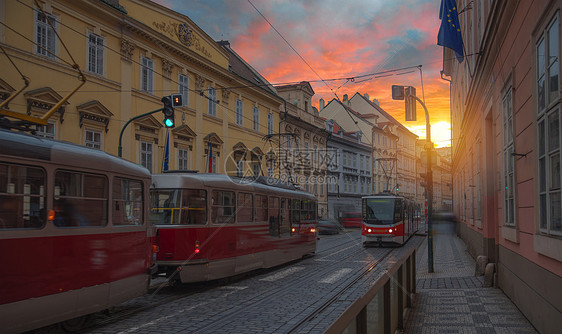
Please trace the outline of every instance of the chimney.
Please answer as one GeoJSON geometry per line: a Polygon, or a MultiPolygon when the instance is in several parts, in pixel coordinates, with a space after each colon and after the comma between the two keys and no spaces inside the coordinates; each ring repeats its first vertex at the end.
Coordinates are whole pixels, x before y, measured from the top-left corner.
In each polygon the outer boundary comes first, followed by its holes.
{"type": "Polygon", "coordinates": [[[366,100],[370,100],[369,96],[366,92],[364,95],[364,96],[366,100]]]}
{"type": "Polygon", "coordinates": [[[322,111],[324,109],[325,105],[325,100],[324,102],[323,98],[320,98],[319,103],[319,111],[322,111]]]}
{"type": "Polygon", "coordinates": [[[377,99],[373,99],[373,103],[380,107],[380,103],[377,99]]]}
{"type": "Polygon", "coordinates": [[[348,95],[346,94],[343,95],[343,99],[342,103],[344,104],[347,104],[348,99],[348,95]]]}

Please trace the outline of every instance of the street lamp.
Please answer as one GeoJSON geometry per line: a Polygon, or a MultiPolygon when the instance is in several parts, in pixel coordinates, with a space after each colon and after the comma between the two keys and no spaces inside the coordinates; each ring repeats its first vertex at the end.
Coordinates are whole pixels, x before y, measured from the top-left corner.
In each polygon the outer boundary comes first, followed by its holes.
{"type": "Polygon", "coordinates": [[[392,98],[395,100],[405,100],[406,117],[406,121],[416,121],[415,101],[418,101],[422,106],[424,108],[426,121],[426,141],[425,148],[427,152],[427,171],[425,175],[426,181],[426,190],[428,206],[427,229],[428,227],[428,272],[434,272],[433,259],[433,249],[432,216],[433,190],[432,157],[433,145],[431,141],[431,128],[429,114],[425,105],[415,94],[415,88],[410,86],[404,86],[392,85],[392,98]]]}

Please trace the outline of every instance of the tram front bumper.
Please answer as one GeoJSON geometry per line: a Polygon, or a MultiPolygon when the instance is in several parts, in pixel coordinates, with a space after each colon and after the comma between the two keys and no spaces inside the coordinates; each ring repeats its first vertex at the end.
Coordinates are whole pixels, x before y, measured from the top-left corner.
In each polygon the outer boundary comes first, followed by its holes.
{"type": "Polygon", "coordinates": [[[368,234],[366,235],[362,235],[361,238],[363,243],[377,243],[381,242],[386,243],[394,243],[398,242],[398,237],[397,237],[393,235],[368,234]]]}

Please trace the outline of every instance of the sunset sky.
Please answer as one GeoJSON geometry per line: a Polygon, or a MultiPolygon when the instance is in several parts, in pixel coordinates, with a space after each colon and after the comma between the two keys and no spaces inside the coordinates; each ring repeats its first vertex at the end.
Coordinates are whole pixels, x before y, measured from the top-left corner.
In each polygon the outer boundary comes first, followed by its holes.
{"type": "Polygon", "coordinates": [[[449,146],[450,140],[449,83],[439,78],[442,67],[442,47],[436,45],[439,24],[439,0],[356,0],[352,1],[328,0],[156,0],[160,4],[186,15],[215,40],[229,40],[232,48],[265,77],[272,85],[304,81],[310,81],[315,93],[313,105],[318,107],[318,100],[322,98],[327,102],[337,97],[341,100],[344,94],[367,93],[371,99],[378,99],[382,108],[421,137],[425,139],[425,119],[423,108],[418,104],[418,122],[404,122],[404,101],[392,101],[390,88],[394,84],[415,87],[420,98],[426,102],[432,125],[432,139],[439,146],[449,146]],[[423,79],[423,95],[420,72],[417,65],[422,65],[423,79]],[[370,75],[390,70],[399,70],[385,74],[370,75]],[[336,80],[332,79],[361,77],[354,80],[336,80]],[[264,16],[283,37],[275,31],[259,12],[264,16]]]}

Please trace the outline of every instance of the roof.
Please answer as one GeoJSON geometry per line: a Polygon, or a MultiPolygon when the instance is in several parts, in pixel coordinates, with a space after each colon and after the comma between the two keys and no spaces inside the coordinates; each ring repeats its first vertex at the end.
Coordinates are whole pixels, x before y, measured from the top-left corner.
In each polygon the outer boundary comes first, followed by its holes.
{"type": "MultiPolygon", "coordinates": [[[[355,93],[354,97],[358,95],[362,98],[374,108],[393,123],[403,130],[409,132],[413,135],[417,136],[398,121],[392,116],[385,111],[378,105],[368,99],[363,95],[358,92],[355,93]]],[[[372,114],[365,114],[365,116],[370,115],[372,114]]]]}
{"type": "Polygon", "coordinates": [[[235,74],[249,82],[253,85],[279,97],[275,88],[249,64],[231,48],[229,42],[224,40],[217,42],[220,46],[226,50],[229,55],[229,63],[230,71],[235,74]]]}

